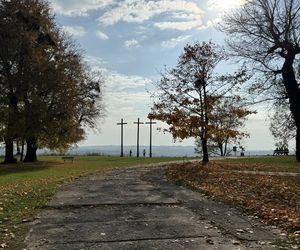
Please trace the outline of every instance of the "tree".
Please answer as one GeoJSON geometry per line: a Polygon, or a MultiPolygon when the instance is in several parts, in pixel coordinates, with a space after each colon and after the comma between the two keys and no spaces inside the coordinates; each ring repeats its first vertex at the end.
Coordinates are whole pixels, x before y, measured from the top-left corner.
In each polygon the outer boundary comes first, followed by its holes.
{"type": "MultiPolygon", "coordinates": [[[[220,61],[225,58],[224,51],[212,42],[205,42],[201,43],[197,42],[192,45],[186,45],[182,54],[179,58],[176,68],[171,69],[167,69],[162,74],[161,80],[156,85],[158,91],[152,94],[155,99],[149,118],[165,121],[170,127],[168,131],[173,135],[174,139],[184,139],[190,137],[199,138],[201,142],[201,146],[203,153],[203,164],[209,162],[208,145],[208,140],[224,132],[228,128],[217,126],[216,120],[221,117],[220,113],[214,111],[217,107],[221,108],[220,104],[228,97],[232,88],[228,88],[228,82],[232,86],[241,82],[247,78],[243,70],[238,72],[234,75],[217,76],[214,72],[215,68],[220,61]],[[219,117],[216,119],[217,113],[219,117]]],[[[236,107],[233,112],[244,112],[244,110],[236,107]]],[[[234,131],[231,127],[227,132],[234,131]]]]}
{"type": "MultiPolygon", "coordinates": [[[[243,103],[240,98],[234,98],[221,98],[212,111],[211,117],[210,121],[214,128],[216,128],[216,133],[212,134],[208,141],[208,150],[211,154],[216,155],[225,156],[229,153],[228,146],[233,143],[238,144],[245,137],[249,136],[246,132],[242,130],[243,127],[248,115],[255,112],[252,112],[243,107],[243,103]]],[[[199,140],[195,141],[196,148],[196,152],[202,152],[201,144],[199,140]]]]}
{"type": "Polygon", "coordinates": [[[1,132],[6,142],[6,154],[5,163],[14,162],[13,155],[13,142],[16,138],[21,141],[26,141],[27,149],[24,161],[37,161],[36,152],[38,147],[45,146],[52,148],[65,148],[84,138],[84,126],[95,127],[97,117],[101,116],[103,111],[100,86],[102,78],[94,79],[85,65],[80,52],[69,37],[65,36],[56,25],[46,1],[38,0],[6,1],[2,0],[0,7],[0,28],[1,34],[0,43],[1,47],[0,54],[0,83],[4,90],[0,95],[0,113],[4,115],[0,118],[1,132]]]}
{"type": "Polygon", "coordinates": [[[288,106],[288,102],[285,100],[286,101],[276,102],[274,105],[275,111],[271,117],[270,130],[276,142],[277,147],[287,146],[289,142],[290,141],[295,138],[296,134],[296,131],[295,122],[292,116],[288,106]]]}
{"type": "MultiPolygon", "coordinates": [[[[18,123],[20,116],[18,103],[20,96],[21,87],[25,73],[23,67],[27,64],[26,57],[29,53],[30,47],[26,46],[26,40],[24,36],[22,36],[20,32],[22,28],[20,21],[22,18],[19,11],[15,7],[24,3],[13,1],[1,1],[0,8],[0,48],[1,46],[0,55],[0,73],[1,95],[0,100],[1,102],[0,106],[1,118],[1,132],[5,142],[5,158],[4,162],[9,163],[16,162],[13,155],[13,140],[16,138],[20,128],[18,123]]],[[[30,34],[26,37],[29,38],[30,34]]]]}
{"type": "MultiPolygon", "coordinates": [[[[97,118],[102,115],[102,106],[100,84],[102,83],[101,79],[101,75],[93,76],[89,73],[82,61],[82,59],[76,48],[69,47],[66,43],[66,49],[63,48],[53,52],[58,59],[52,62],[48,61],[45,62],[46,68],[52,73],[48,74],[40,74],[41,79],[37,79],[33,76],[34,80],[30,89],[32,98],[25,99],[25,123],[27,151],[24,161],[36,161],[36,151],[38,147],[47,147],[51,149],[56,149],[65,150],[75,143],[83,139],[85,134],[83,126],[95,127],[97,118]],[[45,83],[44,87],[41,83],[45,83]]],[[[65,40],[59,44],[63,44],[69,40],[65,40]]]]}
{"type": "MultiPolygon", "coordinates": [[[[253,64],[255,72],[262,73],[267,79],[282,78],[277,81],[260,81],[260,83],[253,85],[253,89],[258,89],[262,92],[270,91],[270,89],[279,89],[283,87],[287,96],[291,113],[295,123],[296,131],[296,156],[298,161],[300,161],[300,100],[299,73],[299,65],[300,43],[300,6],[298,0],[249,0],[238,10],[227,15],[221,28],[228,34],[230,38],[228,44],[234,55],[238,56],[253,64]]],[[[264,95],[264,100],[271,99],[269,96],[264,95]]]]}

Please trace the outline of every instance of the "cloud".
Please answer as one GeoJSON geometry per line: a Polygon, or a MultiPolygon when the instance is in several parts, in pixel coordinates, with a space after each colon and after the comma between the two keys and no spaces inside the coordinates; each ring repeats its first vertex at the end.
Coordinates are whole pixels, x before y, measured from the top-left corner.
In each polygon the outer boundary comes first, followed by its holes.
{"type": "Polygon", "coordinates": [[[84,59],[87,64],[91,69],[91,70],[96,71],[106,72],[107,70],[107,64],[103,59],[98,57],[88,56],[86,55],[84,58],[84,59]]]}
{"type": "Polygon", "coordinates": [[[221,0],[210,0],[207,2],[208,10],[215,10],[217,9],[225,11],[232,9],[237,8],[243,5],[248,1],[246,0],[225,0],[227,1],[221,0]]]}
{"type": "Polygon", "coordinates": [[[115,1],[113,0],[50,0],[51,5],[56,13],[67,16],[87,16],[89,11],[95,10],[102,9],[110,5],[115,1]]]}
{"type": "Polygon", "coordinates": [[[215,26],[219,23],[220,23],[222,19],[220,18],[216,18],[208,21],[207,22],[206,24],[199,27],[198,29],[200,30],[204,30],[215,26]]]}
{"type": "Polygon", "coordinates": [[[124,93],[124,91],[129,92],[145,92],[145,86],[149,85],[153,82],[152,81],[151,79],[135,75],[129,75],[121,74],[111,69],[103,59],[96,57],[90,56],[86,56],[85,59],[86,63],[90,66],[90,68],[94,71],[102,72],[102,74],[105,80],[105,83],[107,91],[116,93],[120,92],[124,93]]]}
{"type": "Polygon", "coordinates": [[[203,12],[200,8],[196,3],[182,0],[158,0],[154,1],[138,0],[125,0],[118,3],[118,4],[103,14],[98,20],[100,24],[107,25],[112,25],[116,23],[121,21],[129,23],[141,23],[155,16],[160,15],[166,13],[181,13],[187,15],[181,15],[181,18],[189,18],[192,16],[195,18],[200,18],[203,12]]]}
{"type": "Polygon", "coordinates": [[[97,31],[96,34],[99,39],[104,40],[109,40],[109,37],[104,33],[100,31],[97,31]]]}
{"type": "Polygon", "coordinates": [[[86,33],[85,29],[83,27],[79,26],[64,26],[62,27],[64,31],[73,36],[77,37],[81,37],[85,35],[86,33]]]}
{"type": "Polygon", "coordinates": [[[105,95],[107,106],[108,111],[111,116],[121,117],[125,115],[128,118],[132,116],[135,116],[139,113],[144,114],[147,108],[151,101],[150,94],[146,90],[147,86],[149,86],[152,82],[150,79],[135,75],[130,75],[120,74],[119,72],[111,71],[107,71],[104,75],[105,79],[105,86],[106,86],[104,95],[105,95]]]}
{"type": "Polygon", "coordinates": [[[104,101],[108,112],[111,117],[120,117],[125,114],[127,118],[131,116],[135,116],[139,113],[144,115],[151,101],[150,94],[146,91],[152,84],[152,80],[148,78],[136,75],[128,75],[119,73],[114,70],[110,69],[106,62],[102,59],[97,57],[90,56],[86,56],[85,60],[92,70],[103,73],[102,75],[104,82],[104,101]],[[128,113],[127,111],[133,111],[128,113]]]}
{"type": "Polygon", "coordinates": [[[173,48],[177,46],[177,45],[190,38],[190,36],[188,35],[184,36],[181,36],[165,41],[162,42],[161,46],[165,48],[173,48]]]}
{"type": "Polygon", "coordinates": [[[198,21],[190,21],[188,22],[159,22],[154,24],[154,26],[162,30],[171,29],[181,30],[183,31],[192,29],[198,26],[201,26],[201,23],[198,21]]]}
{"type": "Polygon", "coordinates": [[[105,74],[105,80],[107,87],[108,91],[115,92],[115,93],[120,92],[122,93],[127,92],[125,93],[132,92],[145,92],[145,87],[150,84],[151,84],[152,81],[150,79],[135,75],[129,75],[121,74],[117,72],[113,71],[107,71],[105,74]]]}
{"type": "Polygon", "coordinates": [[[131,39],[133,40],[128,40],[124,42],[124,46],[127,48],[134,48],[139,46],[139,42],[135,39],[131,39]]]}
{"type": "Polygon", "coordinates": [[[149,27],[142,26],[138,26],[140,27],[137,27],[135,31],[135,35],[140,36],[145,36],[147,35],[149,31],[148,30],[149,27]]]}

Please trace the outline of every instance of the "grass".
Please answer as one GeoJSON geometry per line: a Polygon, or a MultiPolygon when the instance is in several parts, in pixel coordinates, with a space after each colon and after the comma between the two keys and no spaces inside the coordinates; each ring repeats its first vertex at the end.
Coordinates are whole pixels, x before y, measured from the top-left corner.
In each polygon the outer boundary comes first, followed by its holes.
{"type": "Polygon", "coordinates": [[[137,165],[169,161],[183,159],[181,158],[129,158],[94,156],[81,156],[75,157],[74,163],[68,162],[63,162],[60,157],[46,156],[40,158],[40,161],[36,163],[19,163],[16,165],[0,165],[0,248],[17,249],[22,249],[24,238],[28,229],[26,222],[32,221],[39,211],[42,206],[54,195],[58,187],[65,182],[71,181],[79,177],[101,172],[116,168],[137,165]]]}
{"type": "Polygon", "coordinates": [[[300,244],[300,176],[274,176],[255,174],[247,174],[234,171],[235,170],[251,170],[283,172],[300,172],[300,165],[292,155],[288,157],[274,157],[232,158],[228,159],[211,161],[207,166],[202,166],[198,163],[190,163],[170,166],[167,172],[168,178],[179,183],[184,184],[192,188],[215,198],[239,207],[250,214],[258,215],[266,223],[279,226],[287,232],[291,239],[300,244]]]}
{"type": "Polygon", "coordinates": [[[228,158],[216,161],[213,160],[213,162],[219,162],[225,165],[227,165],[227,164],[232,168],[240,169],[241,168],[245,170],[271,171],[278,172],[300,172],[300,163],[296,161],[296,160],[295,156],[266,156],[262,157],[248,157],[228,158]]]}
{"type": "MultiPolygon", "coordinates": [[[[45,156],[40,158],[39,162],[32,164],[0,165],[0,247],[5,246],[9,249],[22,249],[24,238],[28,230],[28,224],[24,222],[32,221],[36,216],[40,209],[55,193],[58,187],[65,182],[74,180],[75,178],[105,171],[115,168],[144,164],[176,160],[180,160],[183,158],[128,158],[97,156],[81,156],[75,157],[74,163],[68,162],[64,163],[60,157],[45,156]]],[[[268,157],[242,158],[219,160],[215,162],[222,165],[224,170],[240,169],[270,171],[277,171],[300,172],[300,164],[296,162],[295,158],[291,156],[287,157],[274,157],[268,157]]],[[[240,198],[239,202],[250,200],[245,195],[246,191],[239,194],[239,190],[253,190],[260,189],[264,179],[260,177],[261,181],[257,182],[257,175],[246,177],[238,174],[232,175],[218,175],[210,174],[210,178],[203,178],[206,182],[204,189],[202,185],[202,190],[214,193],[221,197],[221,191],[227,189],[228,192],[236,192],[234,198],[240,198]],[[257,184],[254,189],[251,186],[255,179],[257,184]],[[238,184],[241,186],[232,186],[232,184],[238,184]]],[[[274,194],[283,192],[276,191],[276,189],[282,187],[284,181],[284,188],[292,186],[290,192],[296,197],[299,191],[295,192],[297,185],[287,177],[275,182],[276,186],[274,194]]],[[[191,176],[195,178],[199,177],[196,172],[184,177],[186,182],[191,176]]],[[[264,200],[251,193],[256,200],[263,202],[264,200]]],[[[199,187],[199,183],[195,181],[195,186],[199,187]]],[[[267,207],[259,204],[256,207],[267,207]]],[[[289,210],[294,208],[289,204],[289,210]]],[[[226,192],[223,197],[226,201],[226,192]]],[[[272,203],[270,206],[279,206],[272,203]]],[[[289,212],[289,217],[293,212],[289,212]]]]}

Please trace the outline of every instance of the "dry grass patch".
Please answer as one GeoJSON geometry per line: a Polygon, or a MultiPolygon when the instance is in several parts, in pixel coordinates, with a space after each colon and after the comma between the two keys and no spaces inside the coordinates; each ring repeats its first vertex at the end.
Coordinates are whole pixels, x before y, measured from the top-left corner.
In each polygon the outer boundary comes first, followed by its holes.
{"type": "Polygon", "coordinates": [[[173,165],[168,168],[167,175],[169,179],[189,186],[193,188],[214,196],[223,200],[234,204],[240,206],[248,212],[258,215],[267,223],[278,225],[287,230],[291,235],[296,237],[300,235],[300,176],[296,177],[257,175],[237,173],[231,170],[248,170],[255,169],[255,166],[238,166],[222,165],[222,163],[211,163],[207,166],[202,166],[198,163],[190,163],[182,165],[173,165]]]}

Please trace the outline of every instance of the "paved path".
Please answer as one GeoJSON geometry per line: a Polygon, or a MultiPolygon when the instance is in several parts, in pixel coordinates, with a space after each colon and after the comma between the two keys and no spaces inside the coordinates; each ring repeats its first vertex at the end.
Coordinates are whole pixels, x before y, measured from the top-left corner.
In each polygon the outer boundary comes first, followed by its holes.
{"type": "Polygon", "coordinates": [[[257,221],[242,214],[232,207],[208,199],[203,195],[173,184],[167,181],[163,176],[164,172],[163,168],[141,167],[112,171],[105,174],[79,179],[72,183],[64,185],[54,198],[48,204],[40,215],[40,219],[34,222],[26,239],[27,249],[131,249],[192,249],[231,249],[275,249],[272,245],[276,238],[270,230],[264,227],[257,221]]]}

